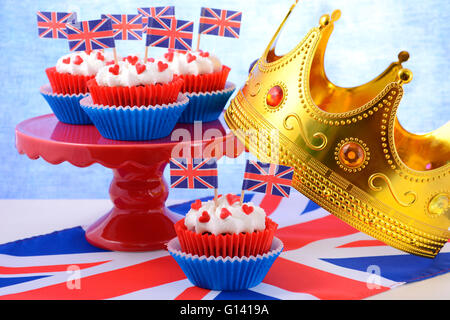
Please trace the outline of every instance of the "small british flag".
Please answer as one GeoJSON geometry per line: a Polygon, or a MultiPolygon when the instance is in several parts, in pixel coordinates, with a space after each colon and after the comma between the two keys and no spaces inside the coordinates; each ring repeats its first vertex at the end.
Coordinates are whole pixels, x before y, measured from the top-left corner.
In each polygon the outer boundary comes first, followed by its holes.
{"type": "Polygon", "coordinates": [[[142,32],[143,26],[142,19],[142,15],[138,14],[134,15],[120,14],[102,14],[102,19],[110,19],[112,24],[112,28],[114,32],[114,40],[142,40],[142,32]]]}
{"type": "Polygon", "coordinates": [[[146,46],[160,47],[185,51],[191,50],[193,35],[193,22],[190,21],[178,20],[174,18],[170,19],[164,18],[157,19],[153,18],[149,18],[146,41],[146,46]]]}
{"type": "Polygon", "coordinates": [[[159,7],[138,8],[138,13],[142,15],[142,22],[144,27],[143,29],[143,33],[146,33],[147,27],[149,20],[149,18],[153,18],[157,19],[162,18],[175,18],[175,7],[173,6],[163,6],[159,7]]]}
{"type": "Polygon", "coordinates": [[[67,24],[68,37],[69,47],[71,51],[85,51],[89,52],[96,49],[115,48],[114,33],[112,27],[111,19],[102,19],[100,20],[81,21],[76,24],[67,24]]]}
{"type": "Polygon", "coordinates": [[[77,19],[77,14],[74,12],[69,13],[65,12],[43,12],[37,11],[37,20],[38,34],[40,38],[65,39],[67,39],[66,24],[69,23],[76,23],[77,19]]]}
{"type": "Polygon", "coordinates": [[[199,31],[200,34],[207,34],[225,37],[239,38],[241,22],[242,12],[227,10],[217,9],[202,7],[201,10],[200,22],[199,31]]]}
{"type": "Polygon", "coordinates": [[[188,158],[180,158],[176,159],[172,158],[170,161],[170,169],[171,187],[174,188],[201,189],[216,189],[218,186],[218,179],[217,162],[215,158],[204,159],[188,158]]]}
{"type": "Polygon", "coordinates": [[[257,161],[247,160],[246,169],[245,169],[243,185],[242,189],[255,192],[259,192],[284,197],[289,197],[292,180],[294,172],[293,168],[286,166],[266,163],[262,163],[257,161]]]}

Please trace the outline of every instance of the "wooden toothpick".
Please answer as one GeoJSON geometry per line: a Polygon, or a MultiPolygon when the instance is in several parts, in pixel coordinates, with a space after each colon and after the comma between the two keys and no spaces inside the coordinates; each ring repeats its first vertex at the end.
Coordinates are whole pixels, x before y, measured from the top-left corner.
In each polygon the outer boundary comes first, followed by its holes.
{"type": "Polygon", "coordinates": [[[240,202],[241,207],[243,204],[245,192],[244,190],[241,191],[240,202]]]}

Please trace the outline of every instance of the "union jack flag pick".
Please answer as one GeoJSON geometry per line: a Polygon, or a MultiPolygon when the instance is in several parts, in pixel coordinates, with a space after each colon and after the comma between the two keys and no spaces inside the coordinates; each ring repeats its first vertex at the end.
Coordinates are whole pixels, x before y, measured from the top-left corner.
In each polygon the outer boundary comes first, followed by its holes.
{"type": "Polygon", "coordinates": [[[242,189],[250,191],[274,195],[284,197],[289,197],[290,189],[294,172],[293,168],[287,166],[265,163],[263,163],[256,161],[247,160],[246,169],[245,169],[243,185],[242,189]]]}
{"type": "Polygon", "coordinates": [[[112,28],[114,32],[114,40],[142,40],[142,32],[143,26],[142,19],[142,15],[138,14],[134,15],[120,14],[102,14],[102,19],[110,19],[112,24],[112,28]]]}
{"type": "Polygon", "coordinates": [[[174,18],[169,19],[167,18],[161,18],[157,19],[153,18],[149,18],[146,40],[146,46],[160,47],[185,51],[191,50],[193,35],[193,22],[190,21],[178,20],[174,18]]]}
{"type": "Polygon", "coordinates": [[[161,6],[161,7],[138,8],[138,13],[142,15],[142,22],[144,27],[143,29],[143,33],[146,33],[147,27],[149,20],[149,18],[154,18],[158,20],[160,18],[175,18],[175,7],[173,6],[164,6],[166,7],[161,6]]]}
{"type": "Polygon", "coordinates": [[[227,10],[217,9],[202,7],[201,10],[200,22],[199,31],[200,34],[207,34],[225,37],[239,38],[241,22],[242,12],[227,10]]]}
{"type": "Polygon", "coordinates": [[[115,48],[114,35],[110,18],[98,20],[82,21],[75,24],[67,24],[68,38],[70,51],[85,51],[89,52],[96,49],[115,48]]]}
{"type": "Polygon", "coordinates": [[[205,159],[187,158],[176,159],[172,158],[170,161],[171,188],[203,189],[217,189],[218,185],[218,181],[217,162],[215,158],[205,159]]]}
{"type": "Polygon", "coordinates": [[[67,39],[67,35],[66,26],[67,23],[76,23],[77,19],[77,14],[74,12],[69,13],[65,12],[43,12],[37,11],[37,20],[38,34],[40,38],[65,39],[67,39]]]}

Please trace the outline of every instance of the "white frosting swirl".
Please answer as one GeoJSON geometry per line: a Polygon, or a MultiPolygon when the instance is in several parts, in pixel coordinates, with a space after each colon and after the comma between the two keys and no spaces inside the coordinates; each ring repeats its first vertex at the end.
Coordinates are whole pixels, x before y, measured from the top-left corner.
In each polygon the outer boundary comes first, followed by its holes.
{"type": "Polygon", "coordinates": [[[108,61],[113,60],[113,53],[108,51],[102,52],[99,50],[95,50],[88,54],[83,51],[79,52],[75,52],[65,55],[58,59],[56,66],[56,71],[60,73],[68,73],[74,75],[80,75],[89,76],[97,74],[100,68],[104,67],[108,61]]]}
{"type": "Polygon", "coordinates": [[[266,216],[265,211],[260,207],[251,202],[240,205],[238,198],[231,206],[226,196],[222,196],[217,201],[217,206],[215,206],[214,200],[212,200],[202,203],[200,208],[198,210],[192,209],[188,212],[185,218],[185,225],[188,230],[198,233],[208,232],[217,235],[224,233],[235,234],[246,232],[263,231],[266,227],[265,222],[266,216]],[[243,207],[253,208],[252,212],[248,214],[244,212],[243,207]],[[203,212],[206,212],[210,219],[202,219],[203,212]],[[221,209],[225,208],[228,212],[221,209]]]}
{"type": "Polygon", "coordinates": [[[97,84],[101,86],[107,86],[111,87],[116,86],[126,86],[128,87],[142,85],[150,85],[158,83],[164,84],[173,81],[173,72],[167,65],[165,69],[159,67],[158,64],[166,63],[160,60],[156,60],[153,62],[148,61],[144,63],[143,59],[138,59],[137,62],[124,59],[123,61],[119,61],[118,65],[118,71],[115,64],[106,66],[100,69],[97,74],[96,77],[97,84]]]}
{"type": "Polygon", "coordinates": [[[198,75],[211,73],[218,72],[222,70],[222,65],[220,60],[216,56],[212,54],[207,52],[197,51],[190,51],[183,53],[172,51],[168,51],[164,56],[163,60],[168,63],[174,74],[181,75],[198,75]]]}

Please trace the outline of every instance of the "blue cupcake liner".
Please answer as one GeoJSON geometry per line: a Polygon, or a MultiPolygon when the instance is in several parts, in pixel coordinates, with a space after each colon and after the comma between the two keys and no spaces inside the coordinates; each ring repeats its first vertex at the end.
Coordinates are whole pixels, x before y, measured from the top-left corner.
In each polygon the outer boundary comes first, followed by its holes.
{"type": "Polygon", "coordinates": [[[269,252],[262,255],[243,257],[210,257],[187,254],[181,251],[181,246],[177,237],[168,242],[168,251],[177,262],[189,280],[195,285],[202,288],[213,290],[221,290],[232,291],[248,289],[261,283],[275,260],[280,254],[283,249],[283,244],[280,239],[274,237],[271,248],[269,252]]]}
{"type": "Polygon", "coordinates": [[[65,94],[66,95],[53,93],[50,84],[46,84],[40,88],[40,92],[47,102],[58,120],[62,122],[67,124],[84,125],[88,125],[92,124],[92,122],[88,115],[84,112],[80,106],[80,100],[86,97],[89,94],[71,94],[73,95],[65,94]]]}
{"type": "Polygon", "coordinates": [[[171,104],[158,105],[152,106],[117,106],[107,106],[94,104],[91,96],[89,95],[81,100],[80,104],[82,108],[88,115],[101,135],[105,138],[114,140],[133,141],[142,141],[162,138],[170,135],[180,116],[186,107],[189,101],[185,95],[180,94],[176,102],[171,104]]]}
{"type": "Polygon", "coordinates": [[[197,121],[207,122],[217,120],[225,107],[230,97],[233,93],[236,87],[233,83],[227,81],[224,90],[202,93],[188,93],[186,94],[189,99],[189,103],[177,122],[182,123],[193,123],[197,121]]]}

